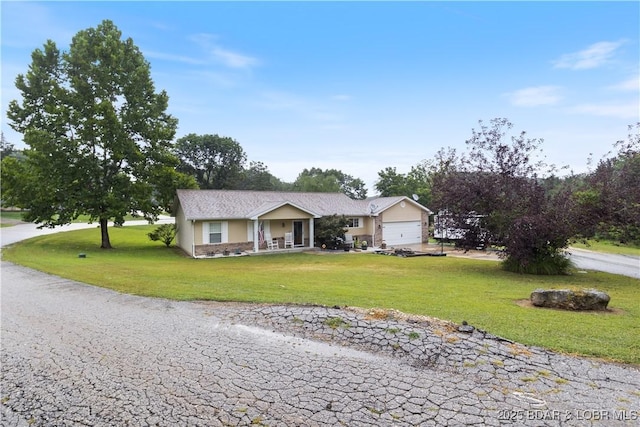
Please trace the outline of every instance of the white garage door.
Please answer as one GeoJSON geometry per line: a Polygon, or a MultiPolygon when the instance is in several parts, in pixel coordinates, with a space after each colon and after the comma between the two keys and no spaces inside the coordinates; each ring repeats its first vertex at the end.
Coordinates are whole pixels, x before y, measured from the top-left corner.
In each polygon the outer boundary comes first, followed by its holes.
{"type": "Polygon", "coordinates": [[[422,243],[422,233],[420,221],[413,221],[409,222],[403,222],[383,223],[383,239],[388,246],[393,246],[417,244],[422,243]]]}

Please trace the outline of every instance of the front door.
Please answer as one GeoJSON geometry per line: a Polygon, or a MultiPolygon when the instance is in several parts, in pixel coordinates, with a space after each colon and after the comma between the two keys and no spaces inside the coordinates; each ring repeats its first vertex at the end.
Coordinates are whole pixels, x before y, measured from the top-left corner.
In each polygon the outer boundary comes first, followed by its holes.
{"type": "Polygon", "coordinates": [[[294,246],[304,246],[303,222],[304,221],[293,221],[293,234],[294,246]]]}

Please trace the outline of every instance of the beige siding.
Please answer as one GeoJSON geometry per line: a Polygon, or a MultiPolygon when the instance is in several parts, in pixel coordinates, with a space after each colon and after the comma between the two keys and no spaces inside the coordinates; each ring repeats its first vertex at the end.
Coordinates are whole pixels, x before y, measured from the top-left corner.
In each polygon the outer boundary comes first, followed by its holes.
{"type": "MultiPolygon", "coordinates": [[[[285,232],[292,232],[293,228],[292,220],[270,220],[269,223],[270,231],[272,238],[284,238],[285,232]]],[[[261,219],[262,221],[262,216],[261,219]]]]}
{"type": "Polygon", "coordinates": [[[354,227],[348,228],[348,233],[354,235],[352,236],[357,236],[361,234],[367,233],[369,230],[367,220],[370,218],[359,216],[361,217],[347,217],[350,218],[359,218],[360,222],[360,227],[354,227]]]}
{"type": "Polygon", "coordinates": [[[202,245],[203,243],[203,221],[196,221],[194,225],[194,229],[195,245],[202,245]]]}
{"type": "Polygon", "coordinates": [[[384,222],[392,222],[415,221],[420,221],[422,217],[422,209],[419,208],[410,203],[406,202],[400,202],[395,205],[384,211],[384,222]],[[404,204],[404,207],[401,205],[404,204]]]}
{"type": "Polygon", "coordinates": [[[195,226],[195,244],[200,245],[204,244],[203,237],[203,225],[210,222],[223,222],[227,224],[227,241],[222,243],[228,243],[247,242],[247,220],[243,219],[244,220],[220,220],[200,221],[196,221],[195,226]]]}
{"type": "Polygon", "coordinates": [[[289,205],[285,205],[266,214],[260,217],[261,220],[284,220],[293,218],[298,219],[307,219],[313,217],[308,213],[289,205]]]}
{"type": "Polygon", "coordinates": [[[175,222],[178,232],[176,238],[176,242],[177,246],[181,248],[189,254],[192,254],[193,244],[193,235],[191,226],[191,222],[186,220],[182,207],[179,205],[176,213],[175,222]]]}
{"type": "Polygon", "coordinates": [[[234,220],[232,221],[228,221],[228,240],[230,243],[237,242],[247,242],[247,220],[234,220]]]}
{"type": "Polygon", "coordinates": [[[366,240],[370,246],[378,243],[375,240],[375,217],[364,217],[364,225],[361,240],[366,240]]]}
{"type": "Polygon", "coordinates": [[[370,234],[373,232],[374,228],[375,218],[373,217],[365,217],[364,219],[364,223],[363,232],[366,233],[370,234]]]}
{"type": "Polygon", "coordinates": [[[373,236],[374,238],[374,225],[375,219],[370,217],[357,217],[360,218],[360,227],[349,228],[346,234],[349,234],[361,241],[366,240],[370,246],[374,244],[373,236]]]}

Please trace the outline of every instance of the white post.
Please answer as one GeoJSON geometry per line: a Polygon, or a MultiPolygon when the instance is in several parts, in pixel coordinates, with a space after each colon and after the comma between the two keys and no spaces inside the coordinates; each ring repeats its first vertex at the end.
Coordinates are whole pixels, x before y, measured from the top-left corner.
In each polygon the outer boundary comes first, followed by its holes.
{"type": "Polygon", "coordinates": [[[259,223],[258,219],[254,219],[256,220],[253,220],[253,233],[254,251],[256,254],[259,250],[259,243],[260,245],[259,238],[259,223]]]}
{"type": "Polygon", "coordinates": [[[371,247],[375,247],[376,245],[375,236],[376,228],[376,217],[372,216],[369,216],[371,225],[371,234],[372,238],[371,247]]]}
{"type": "Polygon", "coordinates": [[[310,236],[309,241],[310,239],[309,247],[312,248],[314,247],[314,218],[310,218],[309,221],[309,234],[310,236]]]}
{"type": "Polygon", "coordinates": [[[195,220],[193,220],[191,221],[192,239],[192,253],[191,255],[194,259],[195,257],[195,220]]]}

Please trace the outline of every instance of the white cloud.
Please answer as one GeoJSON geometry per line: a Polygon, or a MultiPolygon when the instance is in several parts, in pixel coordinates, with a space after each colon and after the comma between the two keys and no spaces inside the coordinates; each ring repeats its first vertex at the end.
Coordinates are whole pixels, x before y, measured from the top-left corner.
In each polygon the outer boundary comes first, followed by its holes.
{"type": "Polygon", "coordinates": [[[637,120],[640,115],[640,107],[637,102],[631,102],[627,104],[582,104],[572,107],[569,111],[573,113],[620,118],[621,119],[633,119],[637,120]]]}
{"type": "Polygon", "coordinates": [[[210,53],[215,61],[222,63],[226,67],[238,69],[249,69],[254,67],[260,65],[260,61],[256,58],[221,46],[218,40],[218,36],[214,34],[201,33],[191,36],[190,38],[202,47],[206,52],[210,53]]]}
{"type": "Polygon", "coordinates": [[[505,94],[514,106],[531,107],[545,105],[553,105],[558,103],[563,98],[560,94],[561,87],[555,86],[535,86],[521,89],[505,94]]]}
{"type": "Polygon", "coordinates": [[[640,91],[640,75],[633,77],[614,85],[610,86],[609,85],[609,89],[620,91],[630,91],[634,92],[640,91]]]}
{"type": "Polygon", "coordinates": [[[259,61],[255,58],[235,52],[220,47],[216,47],[211,51],[216,59],[221,62],[227,67],[244,69],[253,67],[259,65],[259,61]]]}
{"type": "Polygon", "coordinates": [[[593,44],[581,51],[562,55],[559,59],[553,61],[555,68],[567,68],[576,70],[583,69],[590,69],[599,67],[607,63],[614,55],[617,49],[624,44],[624,41],[619,41],[615,42],[600,42],[593,44]]]}
{"type": "Polygon", "coordinates": [[[204,90],[205,86],[226,89],[238,87],[241,83],[241,79],[232,73],[224,71],[220,72],[213,70],[197,70],[191,72],[185,73],[184,77],[192,80],[195,84],[200,85],[202,90],[204,90]]]}
{"type": "Polygon", "coordinates": [[[345,94],[338,94],[331,96],[332,101],[333,100],[340,101],[350,101],[352,98],[352,96],[345,94]]]}
{"type": "Polygon", "coordinates": [[[144,50],[145,57],[174,62],[178,62],[183,63],[194,65],[201,65],[205,63],[203,60],[201,60],[181,55],[175,55],[173,54],[154,51],[144,50]]]}

